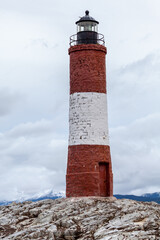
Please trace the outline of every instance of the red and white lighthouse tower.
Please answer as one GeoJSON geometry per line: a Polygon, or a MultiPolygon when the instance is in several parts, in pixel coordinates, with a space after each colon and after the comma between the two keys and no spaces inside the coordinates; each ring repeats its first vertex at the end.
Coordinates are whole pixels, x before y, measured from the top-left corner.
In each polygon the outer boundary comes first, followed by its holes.
{"type": "Polygon", "coordinates": [[[66,196],[69,197],[92,196],[101,196],[105,197],[109,196],[113,196],[113,178],[111,162],[110,149],[108,131],[107,99],[106,82],[106,76],[105,57],[107,50],[104,44],[104,39],[103,35],[98,33],[98,21],[97,21],[89,15],[89,11],[85,11],[86,15],[76,22],[77,26],[77,34],[71,36],[70,41],[69,56],[70,54],[70,94],[69,117],[69,136],[68,159],[66,181],[66,196]]]}

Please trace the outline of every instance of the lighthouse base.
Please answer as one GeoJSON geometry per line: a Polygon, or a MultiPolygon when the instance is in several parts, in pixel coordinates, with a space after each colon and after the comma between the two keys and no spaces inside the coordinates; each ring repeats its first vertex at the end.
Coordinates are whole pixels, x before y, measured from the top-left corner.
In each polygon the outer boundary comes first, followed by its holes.
{"type": "Polygon", "coordinates": [[[77,145],[75,146],[69,146],[68,153],[68,163],[66,181],[66,197],[83,197],[87,196],[108,197],[113,196],[113,177],[111,163],[110,150],[110,146],[94,145],[77,145]]]}

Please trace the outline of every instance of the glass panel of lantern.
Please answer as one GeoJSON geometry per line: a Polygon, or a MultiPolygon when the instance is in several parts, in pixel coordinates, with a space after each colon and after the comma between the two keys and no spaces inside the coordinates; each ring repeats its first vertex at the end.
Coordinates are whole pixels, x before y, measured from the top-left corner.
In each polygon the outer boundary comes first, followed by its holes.
{"type": "Polygon", "coordinates": [[[88,21],[84,21],[77,24],[77,32],[85,31],[89,31],[98,32],[98,24],[94,22],[88,21]]]}

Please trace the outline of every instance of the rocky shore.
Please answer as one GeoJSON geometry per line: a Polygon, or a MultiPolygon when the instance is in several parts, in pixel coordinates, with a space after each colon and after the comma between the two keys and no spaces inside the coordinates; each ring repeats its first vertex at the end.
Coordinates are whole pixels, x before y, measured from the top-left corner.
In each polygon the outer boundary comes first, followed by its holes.
{"type": "Polygon", "coordinates": [[[30,239],[49,240],[73,240],[77,239],[82,240],[131,240],[129,239],[138,240],[152,240],[150,239],[160,240],[160,205],[153,202],[149,203],[139,202],[124,199],[120,200],[116,200],[115,198],[97,198],[88,197],[84,198],[65,198],[53,200],[46,200],[35,202],[13,203],[7,206],[0,206],[0,239],[4,239],[9,240],[9,239],[20,240],[30,239]]]}

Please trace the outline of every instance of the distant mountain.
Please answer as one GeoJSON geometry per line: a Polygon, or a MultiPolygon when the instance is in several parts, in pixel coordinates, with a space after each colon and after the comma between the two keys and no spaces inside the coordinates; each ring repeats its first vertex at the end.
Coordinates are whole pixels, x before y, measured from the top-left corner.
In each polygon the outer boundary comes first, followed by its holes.
{"type": "Polygon", "coordinates": [[[12,203],[12,201],[0,201],[0,206],[5,205],[3,206],[8,205],[11,203],[12,203]]]}
{"type": "Polygon", "coordinates": [[[65,193],[63,191],[59,192],[55,192],[51,191],[46,194],[40,194],[34,197],[27,199],[29,201],[33,201],[34,202],[47,199],[55,199],[65,197],[65,193]]]}
{"type": "Polygon", "coordinates": [[[129,199],[138,201],[149,202],[153,201],[159,203],[160,205],[160,192],[157,192],[153,193],[147,193],[140,196],[130,195],[125,195],[115,194],[114,196],[118,199],[122,199],[126,198],[124,199],[129,199]]]}
{"type": "MultiPolygon", "coordinates": [[[[30,198],[25,198],[21,197],[20,199],[14,200],[15,203],[16,202],[33,201],[34,202],[47,199],[55,199],[65,197],[65,195],[64,191],[58,192],[48,191],[44,193],[40,193],[30,198]]],[[[129,199],[138,201],[149,202],[153,201],[159,203],[160,205],[160,192],[156,192],[154,193],[147,193],[140,196],[130,195],[125,195],[115,194],[114,196],[118,199],[129,199]]],[[[0,204],[1,205],[7,205],[13,202],[13,201],[1,201],[0,204]]]]}
{"type": "Polygon", "coordinates": [[[0,201],[0,206],[3,205],[8,205],[13,202],[17,202],[32,201],[34,202],[47,199],[55,199],[65,197],[65,193],[64,191],[56,192],[52,191],[54,190],[46,190],[45,192],[36,194],[31,197],[27,197],[22,194],[21,195],[20,194],[18,198],[13,200],[14,201],[0,201]]]}
{"type": "Polygon", "coordinates": [[[148,193],[141,195],[144,197],[158,198],[160,198],[160,192],[156,192],[154,193],[148,193]]]}

